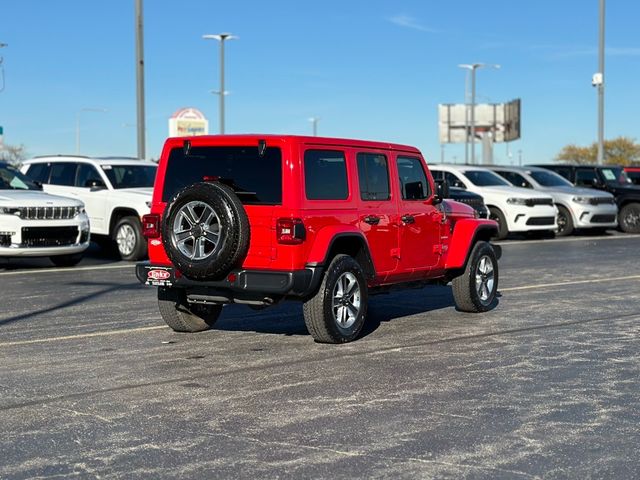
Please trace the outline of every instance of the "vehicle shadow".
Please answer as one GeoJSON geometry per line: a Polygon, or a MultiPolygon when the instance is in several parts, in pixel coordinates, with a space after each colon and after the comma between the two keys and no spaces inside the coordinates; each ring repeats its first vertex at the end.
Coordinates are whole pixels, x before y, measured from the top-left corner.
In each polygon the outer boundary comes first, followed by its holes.
{"type": "Polygon", "coordinates": [[[37,317],[37,316],[54,312],[78,305],[88,301],[96,299],[116,291],[123,291],[144,289],[144,287],[138,283],[125,284],[105,282],[75,282],[66,284],[70,286],[100,286],[107,287],[87,294],[77,296],[54,305],[5,318],[0,318],[0,327],[24,320],[28,320],[37,317]]]}
{"type": "MultiPolygon", "coordinates": [[[[0,272],[5,271],[26,270],[48,268],[60,268],[55,266],[48,257],[0,257],[0,272]]],[[[114,254],[113,250],[101,247],[97,244],[92,242],[89,247],[84,253],[83,259],[77,266],[81,267],[84,266],[105,265],[122,261],[114,254]]],[[[72,269],[75,267],[68,267],[67,268],[72,269]]]]}
{"type": "MultiPolygon", "coordinates": [[[[427,313],[432,311],[455,307],[451,286],[427,286],[422,288],[393,291],[388,293],[370,296],[367,319],[362,331],[360,338],[367,336],[376,331],[383,323],[401,319],[408,316],[427,313]]],[[[297,335],[309,335],[304,323],[302,304],[297,302],[287,302],[259,311],[255,311],[246,306],[238,305],[230,305],[225,308],[221,317],[216,323],[214,329],[226,331],[242,331],[290,336],[297,335]]]]}

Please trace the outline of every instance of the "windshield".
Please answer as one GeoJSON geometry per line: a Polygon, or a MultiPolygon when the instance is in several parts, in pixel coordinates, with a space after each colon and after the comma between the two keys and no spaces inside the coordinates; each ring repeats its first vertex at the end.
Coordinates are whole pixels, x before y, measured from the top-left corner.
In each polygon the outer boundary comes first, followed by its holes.
{"type": "Polygon", "coordinates": [[[626,172],[620,167],[607,167],[601,169],[602,176],[604,180],[607,184],[626,185],[634,184],[628,176],[626,172]]]}
{"type": "Polygon", "coordinates": [[[558,174],[548,171],[532,171],[528,174],[539,184],[544,187],[559,187],[574,186],[570,182],[558,174]]]}
{"type": "Polygon", "coordinates": [[[476,186],[484,187],[487,186],[510,186],[512,185],[493,172],[480,170],[468,170],[464,172],[464,173],[471,183],[472,183],[476,186]]]}
{"type": "Polygon", "coordinates": [[[18,190],[40,190],[40,187],[30,179],[15,168],[7,164],[0,164],[0,189],[9,190],[9,189],[18,190]]]}
{"type": "Polygon", "coordinates": [[[114,189],[153,187],[157,168],[156,166],[144,165],[103,165],[102,168],[112,185],[114,189]]]}

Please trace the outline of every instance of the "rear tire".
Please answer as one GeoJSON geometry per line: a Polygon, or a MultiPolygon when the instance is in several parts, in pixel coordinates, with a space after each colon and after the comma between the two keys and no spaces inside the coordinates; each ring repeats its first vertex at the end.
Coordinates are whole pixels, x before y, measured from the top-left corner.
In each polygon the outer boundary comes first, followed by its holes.
{"type": "Polygon", "coordinates": [[[114,228],[112,238],[116,245],[117,252],[122,260],[129,261],[137,261],[147,256],[147,243],[142,234],[142,228],[140,219],[133,216],[128,216],[120,219],[114,228]]]}
{"type": "Polygon", "coordinates": [[[501,210],[495,207],[489,207],[489,219],[496,221],[498,224],[498,233],[494,238],[497,240],[501,240],[506,239],[509,233],[507,222],[505,217],[501,210]]]}
{"type": "Polygon", "coordinates": [[[453,294],[456,306],[461,311],[474,313],[487,311],[493,308],[498,287],[499,276],[497,259],[493,248],[488,242],[480,241],[475,244],[472,250],[463,274],[453,279],[452,284],[453,294]]]}
{"type": "Polygon", "coordinates": [[[636,203],[631,203],[622,207],[619,213],[619,225],[622,231],[628,233],[640,233],[640,204],[636,203]]]}
{"type": "Polygon", "coordinates": [[[561,205],[556,205],[558,210],[557,221],[558,229],[555,236],[562,237],[571,235],[574,231],[574,226],[571,214],[567,208],[561,205]]]}
{"type": "Polygon", "coordinates": [[[71,267],[77,265],[81,261],[83,257],[83,253],[74,254],[51,256],[50,259],[53,264],[59,267],[71,267]]]}
{"type": "Polygon", "coordinates": [[[325,274],[319,290],[313,297],[304,303],[303,310],[305,323],[309,332],[316,342],[333,344],[350,342],[358,337],[364,324],[367,312],[368,294],[367,285],[364,273],[358,262],[348,255],[338,255],[332,261],[325,274]]]}
{"type": "Polygon", "coordinates": [[[195,304],[191,305],[187,302],[185,289],[160,287],[158,290],[158,303],[161,316],[168,326],[177,332],[187,332],[192,333],[206,330],[211,328],[219,317],[222,311],[222,305],[207,305],[195,304]]]}

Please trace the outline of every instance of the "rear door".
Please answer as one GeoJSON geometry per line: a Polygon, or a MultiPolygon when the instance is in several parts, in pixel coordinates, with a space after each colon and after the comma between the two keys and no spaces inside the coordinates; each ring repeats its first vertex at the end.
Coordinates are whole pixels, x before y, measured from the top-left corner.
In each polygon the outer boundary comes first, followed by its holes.
{"type": "Polygon", "coordinates": [[[385,275],[396,270],[399,260],[398,206],[396,199],[392,197],[388,154],[383,151],[357,151],[356,156],[356,161],[358,176],[359,193],[357,198],[359,214],[358,220],[360,229],[367,239],[377,275],[385,275]]]}
{"type": "Polygon", "coordinates": [[[420,158],[412,155],[397,154],[395,161],[397,172],[397,181],[399,189],[398,207],[399,217],[398,221],[400,242],[399,249],[399,271],[412,274],[413,278],[418,278],[437,264],[440,257],[441,229],[443,213],[433,205],[433,186],[430,182],[420,158]]]}

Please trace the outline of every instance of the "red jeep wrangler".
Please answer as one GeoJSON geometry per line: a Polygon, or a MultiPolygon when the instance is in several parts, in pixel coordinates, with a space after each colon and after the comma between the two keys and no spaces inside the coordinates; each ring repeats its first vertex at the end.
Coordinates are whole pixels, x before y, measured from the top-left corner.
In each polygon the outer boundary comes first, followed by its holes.
{"type": "Polygon", "coordinates": [[[468,312],[486,311],[494,306],[498,282],[498,259],[489,239],[498,232],[495,221],[478,219],[472,207],[442,198],[447,184],[436,185],[418,149],[412,147],[378,142],[313,137],[270,135],[226,135],[167,139],[156,176],[151,213],[143,218],[144,235],[149,239],[149,262],[137,264],[136,273],[140,282],[158,287],[159,312],[174,331],[193,332],[211,328],[226,303],[241,303],[260,308],[287,299],[302,300],[306,326],[316,342],[346,343],[358,337],[366,318],[368,296],[393,286],[452,281],[457,309],[468,312]]]}

